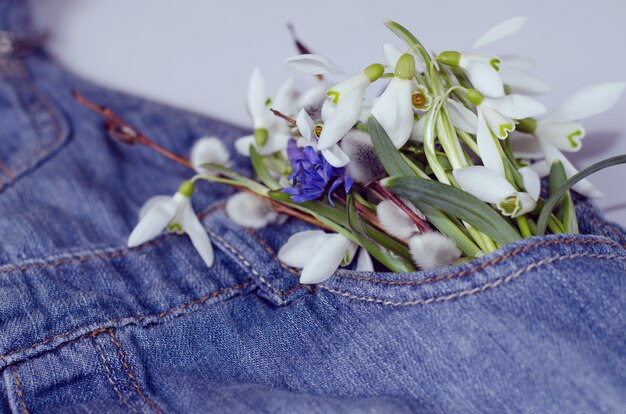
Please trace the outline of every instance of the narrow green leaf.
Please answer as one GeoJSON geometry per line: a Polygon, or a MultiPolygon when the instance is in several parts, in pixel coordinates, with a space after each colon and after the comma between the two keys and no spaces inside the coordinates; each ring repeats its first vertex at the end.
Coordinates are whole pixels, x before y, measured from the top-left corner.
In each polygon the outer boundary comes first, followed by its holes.
{"type": "Polygon", "coordinates": [[[611,166],[626,163],[626,154],[609,158],[599,162],[579,172],[570,178],[551,194],[540,213],[537,226],[537,235],[543,235],[545,232],[551,212],[560,200],[563,195],[573,186],[578,182],[588,176],[598,171],[611,166]]]}
{"type": "Polygon", "coordinates": [[[251,162],[255,171],[257,175],[266,186],[272,190],[276,190],[281,188],[281,185],[272,176],[264,162],[263,157],[261,156],[253,145],[250,145],[250,156],[251,162]]]}
{"type": "Polygon", "coordinates": [[[446,213],[465,221],[493,239],[500,247],[521,239],[520,233],[493,209],[479,199],[464,191],[448,185],[431,180],[427,180],[415,177],[392,177],[383,180],[383,184],[399,195],[415,201],[429,204],[446,213]]]}
{"type": "Polygon", "coordinates": [[[368,120],[368,125],[370,134],[375,151],[388,174],[394,176],[414,176],[415,174],[396,148],[386,132],[375,117],[371,116],[368,120]]]}
{"type": "MultiPolygon", "coordinates": [[[[563,229],[565,233],[578,233],[578,228],[575,208],[570,191],[566,191],[560,202],[557,203],[556,208],[557,213],[555,215],[560,220],[563,225],[563,229]]],[[[549,193],[552,194],[562,185],[567,181],[566,173],[561,162],[557,160],[551,165],[548,183],[549,183],[549,193]]]]}

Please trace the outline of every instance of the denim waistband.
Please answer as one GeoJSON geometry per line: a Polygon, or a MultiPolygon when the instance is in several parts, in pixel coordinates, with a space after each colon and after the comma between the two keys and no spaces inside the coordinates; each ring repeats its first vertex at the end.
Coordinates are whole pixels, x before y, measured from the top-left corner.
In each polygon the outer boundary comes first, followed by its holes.
{"type": "Polygon", "coordinates": [[[551,268],[567,261],[592,260],[599,266],[612,266],[626,274],[626,251],[623,245],[605,236],[589,235],[561,235],[530,238],[510,245],[471,263],[436,270],[410,273],[357,272],[342,270],[326,282],[314,288],[299,284],[297,270],[291,269],[278,261],[275,252],[287,236],[305,225],[292,219],[278,232],[271,229],[255,232],[241,228],[226,218],[221,202],[204,211],[203,221],[216,248],[216,264],[210,269],[204,267],[199,258],[189,255],[188,242],[183,236],[165,235],[151,242],[132,249],[122,247],[80,252],[0,267],[0,354],[0,369],[24,359],[57,348],[89,334],[110,328],[131,325],[150,326],[160,324],[213,303],[241,294],[253,292],[257,300],[265,300],[269,306],[287,306],[319,289],[348,299],[360,304],[394,307],[433,305],[501,288],[524,277],[525,272],[544,268],[548,275],[551,268]]]}

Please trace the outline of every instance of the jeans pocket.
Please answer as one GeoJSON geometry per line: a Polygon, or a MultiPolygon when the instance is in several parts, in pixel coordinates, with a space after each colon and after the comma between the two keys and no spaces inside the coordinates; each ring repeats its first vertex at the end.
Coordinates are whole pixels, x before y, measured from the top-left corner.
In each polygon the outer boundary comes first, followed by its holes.
{"type": "Polygon", "coordinates": [[[56,103],[36,84],[24,62],[18,59],[7,58],[0,62],[0,74],[3,78],[0,82],[0,121],[3,127],[0,151],[0,192],[13,183],[22,175],[35,168],[48,158],[65,143],[69,135],[69,129],[68,122],[56,103]]]}

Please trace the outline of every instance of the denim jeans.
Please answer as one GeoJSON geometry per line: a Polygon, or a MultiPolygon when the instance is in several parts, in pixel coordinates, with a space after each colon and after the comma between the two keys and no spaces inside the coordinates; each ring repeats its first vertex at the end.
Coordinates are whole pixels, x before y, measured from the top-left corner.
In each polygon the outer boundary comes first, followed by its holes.
{"type": "MultiPolygon", "coordinates": [[[[275,253],[291,234],[311,227],[292,218],[282,225],[254,231],[237,226],[224,215],[224,200],[233,191],[217,184],[203,184],[192,200],[216,248],[215,265],[207,269],[187,238],[168,234],[130,250],[124,245],[142,203],[154,194],[172,194],[190,172],[144,148],[122,147],[107,137],[99,117],[73,102],[69,91],[74,89],[122,114],[134,125],[174,152],[185,153],[198,136],[217,135],[230,145],[245,132],[236,126],[166,107],[98,87],[73,76],[41,52],[4,55],[0,61],[0,369],[0,413],[122,413],[300,413],[459,413],[508,412],[553,413],[626,412],[626,233],[619,226],[608,223],[588,200],[576,199],[582,234],[536,237],[515,243],[473,262],[437,270],[403,274],[339,271],[324,284],[313,287],[298,284],[298,271],[279,262],[275,253]]],[[[0,2],[0,28],[17,33],[28,33],[28,21],[22,0],[0,2]]],[[[250,174],[246,158],[235,158],[238,170],[250,174]]]]}

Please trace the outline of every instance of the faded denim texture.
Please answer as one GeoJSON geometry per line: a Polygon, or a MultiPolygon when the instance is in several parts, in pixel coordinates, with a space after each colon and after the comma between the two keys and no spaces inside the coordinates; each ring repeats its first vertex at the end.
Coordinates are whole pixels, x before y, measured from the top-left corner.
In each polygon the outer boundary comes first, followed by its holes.
{"type": "MultiPolygon", "coordinates": [[[[232,192],[225,186],[203,183],[192,200],[212,238],[216,253],[215,265],[208,270],[185,236],[165,235],[131,250],[124,245],[143,202],[155,194],[173,194],[190,172],[144,148],[123,147],[107,138],[99,117],[73,102],[69,92],[74,88],[93,100],[111,107],[148,135],[175,152],[186,153],[198,136],[217,135],[230,145],[244,132],[237,127],[100,88],[74,77],[40,52],[21,57],[7,56],[0,58],[0,374],[0,413],[420,413],[613,413],[626,412],[626,234],[621,227],[606,222],[588,201],[577,199],[582,235],[548,236],[521,241],[465,265],[409,274],[361,273],[343,270],[315,288],[298,284],[298,272],[279,263],[275,253],[291,234],[310,227],[296,220],[255,232],[238,227],[224,215],[224,199],[232,192]]],[[[20,33],[29,31],[23,1],[0,1],[0,28],[20,33]]],[[[244,158],[236,158],[241,171],[250,173],[244,158]]]]}

